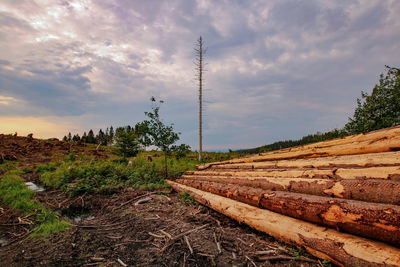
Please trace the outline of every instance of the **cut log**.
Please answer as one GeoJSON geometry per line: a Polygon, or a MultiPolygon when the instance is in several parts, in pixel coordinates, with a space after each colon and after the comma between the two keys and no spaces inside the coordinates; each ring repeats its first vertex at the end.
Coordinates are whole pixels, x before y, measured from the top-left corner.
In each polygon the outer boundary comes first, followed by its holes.
{"type": "Polygon", "coordinates": [[[240,222],[243,222],[256,229],[271,235],[280,240],[297,245],[306,249],[312,254],[320,258],[329,260],[340,266],[400,266],[400,250],[391,246],[352,235],[343,233],[286,216],[267,210],[258,208],[230,199],[206,192],[170,181],[167,181],[176,191],[186,191],[194,196],[197,201],[240,222]]]}
{"type": "Polygon", "coordinates": [[[400,166],[400,152],[396,151],[397,152],[390,152],[374,153],[357,155],[339,156],[304,159],[281,160],[277,160],[262,162],[240,163],[235,163],[220,165],[210,166],[210,170],[219,169],[234,169],[238,170],[257,169],[278,169],[301,168],[352,168],[356,167],[360,168],[369,167],[396,166],[400,166]]]}
{"type": "Polygon", "coordinates": [[[223,170],[216,171],[212,169],[200,171],[189,171],[185,174],[191,175],[214,176],[228,176],[237,177],[241,176],[252,177],[270,177],[293,178],[329,178],[337,180],[344,179],[381,179],[400,180],[400,166],[386,166],[382,167],[356,168],[344,168],[322,169],[316,169],[312,168],[304,169],[273,169],[259,170],[255,169],[243,171],[229,171],[223,170]]]}
{"type": "Polygon", "coordinates": [[[202,181],[194,180],[184,180],[185,185],[243,202],[250,205],[267,209],[285,215],[321,225],[331,227],[346,232],[382,241],[399,246],[400,246],[400,206],[395,205],[372,203],[368,203],[360,201],[340,199],[286,192],[276,191],[270,191],[251,187],[202,181]]]}
{"type": "Polygon", "coordinates": [[[276,160],[308,158],[337,156],[350,155],[373,153],[396,151],[400,151],[400,126],[390,128],[376,131],[365,134],[362,134],[350,136],[344,138],[327,141],[275,151],[263,153],[255,156],[253,155],[241,158],[224,161],[198,165],[197,169],[204,169],[211,166],[235,163],[258,162],[276,160]]]}
{"type": "MultiPolygon", "coordinates": [[[[368,202],[382,203],[400,205],[400,181],[385,180],[379,179],[353,179],[337,181],[333,181],[328,179],[300,178],[282,178],[260,177],[244,177],[218,176],[199,176],[183,175],[182,179],[194,180],[230,184],[234,184],[275,191],[284,191],[321,196],[328,196],[340,198],[358,200],[368,202]]],[[[180,178],[177,182],[183,181],[180,178]]],[[[181,183],[187,184],[185,181],[181,183]]]]}

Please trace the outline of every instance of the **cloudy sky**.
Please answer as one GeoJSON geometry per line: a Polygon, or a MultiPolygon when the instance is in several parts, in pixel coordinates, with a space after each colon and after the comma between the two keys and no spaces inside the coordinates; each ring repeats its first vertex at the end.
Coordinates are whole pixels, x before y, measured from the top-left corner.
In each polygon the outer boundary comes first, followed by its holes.
{"type": "Polygon", "coordinates": [[[343,126],[352,114],[361,90],[371,91],[385,65],[400,67],[400,1],[396,0],[303,0],[220,1],[206,0],[171,0],[167,1],[137,0],[35,0],[1,0],[0,5],[0,132],[26,134],[33,131],[36,137],[61,137],[70,131],[75,133],[112,126],[132,125],[144,119],[144,111],[150,111],[150,97],[155,96],[166,101],[160,113],[166,123],[174,123],[176,130],[182,132],[181,141],[197,149],[197,93],[194,66],[194,45],[201,34],[208,48],[206,56],[205,92],[204,145],[206,149],[241,148],[253,147],[284,139],[300,138],[304,135],[343,126]]]}

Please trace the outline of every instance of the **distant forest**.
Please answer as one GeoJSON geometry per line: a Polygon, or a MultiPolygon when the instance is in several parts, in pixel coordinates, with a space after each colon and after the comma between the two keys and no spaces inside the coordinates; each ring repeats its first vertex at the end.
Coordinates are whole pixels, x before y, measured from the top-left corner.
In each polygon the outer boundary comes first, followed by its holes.
{"type": "Polygon", "coordinates": [[[259,153],[271,151],[302,145],[329,140],[344,137],[349,135],[363,133],[393,126],[400,125],[400,69],[386,66],[387,74],[381,74],[379,81],[373,89],[371,95],[363,91],[361,93],[361,99],[357,99],[357,105],[353,116],[343,128],[339,129],[335,129],[329,132],[313,134],[305,136],[298,140],[291,140],[281,141],[255,148],[240,150],[237,152],[248,153],[259,153]]]}
{"type": "Polygon", "coordinates": [[[297,146],[328,140],[339,138],[349,135],[345,130],[341,129],[335,129],[328,132],[322,133],[318,133],[305,136],[298,140],[289,140],[274,142],[274,143],[255,148],[249,149],[238,150],[238,152],[254,154],[255,153],[259,153],[271,151],[297,146]]]}
{"type": "MultiPolygon", "coordinates": [[[[91,128],[88,132],[87,134],[85,131],[81,137],[78,133],[73,135],[69,132],[66,136],[63,137],[63,141],[70,142],[78,142],[92,144],[111,145],[113,142],[115,134],[118,131],[125,128],[126,127],[119,127],[115,132],[113,126],[108,127],[104,132],[101,128],[98,133],[95,135],[93,130],[91,128]]],[[[130,128],[132,127],[128,126],[126,126],[130,128]]]]}

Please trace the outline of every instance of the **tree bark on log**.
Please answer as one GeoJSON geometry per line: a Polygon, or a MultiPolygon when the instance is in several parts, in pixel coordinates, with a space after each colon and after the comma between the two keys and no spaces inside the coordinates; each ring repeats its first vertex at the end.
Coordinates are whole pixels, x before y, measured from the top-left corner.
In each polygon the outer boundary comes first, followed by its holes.
{"type": "Polygon", "coordinates": [[[185,173],[191,175],[214,176],[229,176],[236,177],[240,176],[253,177],[270,177],[293,178],[323,178],[339,180],[342,179],[381,179],[400,180],[400,166],[385,166],[383,167],[351,168],[343,168],[321,169],[310,168],[304,169],[265,169],[257,170],[255,169],[243,171],[239,171],[235,170],[233,171],[221,169],[220,170],[214,169],[199,171],[189,171],[185,173]]]}
{"type": "Polygon", "coordinates": [[[278,169],[301,168],[347,168],[356,167],[360,168],[371,167],[394,166],[400,166],[400,151],[390,152],[375,153],[356,155],[336,156],[316,158],[304,159],[277,160],[261,162],[239,163],[229,163],[220,165],[210,166],[210,170],[217,169],[234,169],[238,170],[257,169],[278,169]]]}
{"type": "Polygon", "coordinates": [[[247,204],[266,209],[285,215],[350,233],[386,242],[400,247],[400,206],[394,205],[375,203],[368,203],[360,201],[333,198],[278,191],[270,191],[251,187],[194,180],[182,180],[185,185],[215,194],[243,202],[247,204]]]}
{"type": "Polygon", "coordinates": [[[183,179],[205,181],[229,184],[233,184],[275,191],[283,191],[321,196],[326,196],[370,202],[400,205],[400,181],[385,180],[377,179],[354,179],[335,181],[327,179],[303,178],[293,178],[245,177],[217,176],[196,176],[184,175],[176,181],[180,182],[183,179]]]}
{"type": "Polygon", "coordinates": [[[310,253],[320,258],[329,260],[340,266],[400,266],[400,249],[395,248],[386,244],[369,240],[322,227],[267,210],[261,209],[230,199],[206,192],[170,181],[167,181],[176,191],[186,191],[194,196],[197,201],[240,222],[245,223],[254,228],[271,235],[280,240],[306,248],[310,253]]]}
{"type": "Polygon", "coordinates": [[[225,161],[199,165],[196,167],[199,169],[205,169],[211,166],[221,165],[235,163],[244,163],[277,160],[323,157],[362,154],[383,152],[398,151],[400,150],[400,126],[384,129],[364,134],[349,136],[344,138],[327,141],[275,151],[263,153],[255,156],[253,155],[237,159],[234,159],[225,161]]]}

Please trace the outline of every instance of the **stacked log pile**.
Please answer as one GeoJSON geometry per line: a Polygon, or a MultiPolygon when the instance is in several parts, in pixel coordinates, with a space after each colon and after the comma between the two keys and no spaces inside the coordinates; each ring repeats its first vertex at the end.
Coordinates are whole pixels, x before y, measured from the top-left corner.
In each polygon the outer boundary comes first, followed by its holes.
{"type": "Polygon", "coordinates": [[[319,257],[330,260],[339,265],[350,266],[400,266],[400,127],[395,127],[364,134],[356,135],[334,140],[254,155],[241,158],[201,165],[197,166],[197,171],[188,172],[175,182],[169,181],[172,187],[179,191],[185,190],[194,195],[197,200],[237,220],[285,241],[304,247],[313,254],[319,257]]]}

